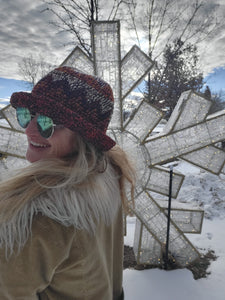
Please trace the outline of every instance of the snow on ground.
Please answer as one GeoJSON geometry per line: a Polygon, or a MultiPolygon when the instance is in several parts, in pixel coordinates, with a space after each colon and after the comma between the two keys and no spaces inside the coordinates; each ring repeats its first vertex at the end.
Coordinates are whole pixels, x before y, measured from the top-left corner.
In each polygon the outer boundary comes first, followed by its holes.
{"type": "MultiPolygon", "coordinates": [[[[124,270],[124,288],[126,300],[215,300],[225,300],[225,177],[222,175],[219,177],[201,170],[185,162],[180,162],[176,169],[185,175],[185,180],[178,196],[179,201],[192,205],[198,205],[206,211],[201,234],[192,234],[187,235],[190,240],[198,249],[203,254],[210,250],[214,250],[217,259],[211,263],[207,271],[212,273],[205,278],[194,280],[192,273],[187,269],[164,271],[166,270],[155,269],[139,271],[130,269],[124,270]]],[[[135,218],[128,218],[127,235],[125,238],[125,245],[133,246],[133,241],[135,225],[135,218]]]]}

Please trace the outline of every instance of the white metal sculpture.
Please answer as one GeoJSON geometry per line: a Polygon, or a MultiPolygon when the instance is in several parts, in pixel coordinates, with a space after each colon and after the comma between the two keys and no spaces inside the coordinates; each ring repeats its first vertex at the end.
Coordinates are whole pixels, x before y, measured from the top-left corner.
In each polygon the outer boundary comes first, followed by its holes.
{"type": "MultiPolygon", "coordinates": [[[[138,182],[136,190],[136,206],[134,212],[137,217],[134,244],[134,251],[138,263],[151,264],[158,264],[163,262],[163,258],[166,239],[167,213],[165,208],[151,192],[168,195],[169,189],[169,170],[162,165],[174,158],[184,159],[218,175],[221,171],[225,162],[225,155],[223,150],[213,146],[217,142],[225,140],[225,111],[213,116],[207,116],[211,103],[202,96],[190,91],[183,93],[163,132],[158,135],[153,134],[153,130],[163,117],[160,111],[143,100],[131,116],[124,123],[122,115],[125,98],[139,83],[153,66],[153,62],[135,45],[122,60],[121,58],[120,47],[120,24],[117,20],[112,22],[93,22],[92,31],[93,60],[86,56],[84,52],[77,46],[62,64],[75,67],[81,71],[96,75],[109,82],[113,89],[115,101],[115,111],[110,126],[109,134],[127,151],[136,163],[138,175],[138,182]]],[[[197,250],[186,237],[183,233],[201,233],[203,214],[202,210],[195,210],[175,208],[173,212],[170,230],[170,240],[169,249],[172,257],[180,266],[184,266],[196,259],[199,255],[197,250]]],[[[7,122],[7,126],[0,126],[1,139],[0,144],[0,152],[7,156],[7,160],[2,159],[0,166],[7,168],[15,161],[15,157],[21,157],[25,154],[26,139],[17,124],[13,110],[10,106],[1,111],[7,122]]],[[[184,178],[182,174],[175,172],[173,183],[172,197],[176,199],[184,178]]]]}

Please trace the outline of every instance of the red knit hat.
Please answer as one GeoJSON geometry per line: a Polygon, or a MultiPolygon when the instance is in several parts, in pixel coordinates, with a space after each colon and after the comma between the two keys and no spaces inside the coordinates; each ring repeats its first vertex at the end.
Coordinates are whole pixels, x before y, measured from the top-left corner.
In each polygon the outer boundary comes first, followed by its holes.
{"type": "Polygon", "coordinates": [[[63,66],[55,69],[39,81],[34,87],[31,93],[23,92],[19,92],[13,93],[10,100],[11,104],[14,108],[19,107],[27,107],[30,111],[45,115],[51,118],[55,124],[59,124],[73,131],[77,132],[88,142],[92,143],[97,148],[102,151],[107,151],[113,147],[116,143],[110,137],[105,134],[113,112],[114,101],[112,89],[108,83],[99,78],[79,72],[75,69],[63,66]]]}

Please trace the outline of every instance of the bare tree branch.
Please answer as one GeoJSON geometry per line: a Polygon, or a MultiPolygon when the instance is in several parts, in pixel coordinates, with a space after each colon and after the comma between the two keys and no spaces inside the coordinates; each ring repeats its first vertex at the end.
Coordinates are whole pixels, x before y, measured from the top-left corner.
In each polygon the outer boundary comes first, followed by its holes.
{"type": "Polygon", "coordinates": [[[181,39],[185,43],[192,43],[199,44],[204,40],[210,37],[224,22],[223,20],[217,21],[216,12],[218,9],[218,5],[210,3],[205,0],[190,0],[186,5],[176,0],[163,0],[159,1],[151,0],[147,0],[143,8],[138,0],[133,0],[137,6],[135,11],[140,12],[131,16],[132,22],[131,21],[133,31],[135,36],[141,32],[146,32],[146,41],[148,41],[148,53],[151,58],[155,60],[160,58],[166,46],[167,45],[177,39],[181,39]]]}
{"type": "Polygon", "coordinates": [[[152,48],[153,49],[150,49],[151,52],[155,50],[154,49],[162,32],[163,28],[163,25],[165,18],[167,12],[171,1],[169,0],[167,0],[165,3],[165,5],[162,12],[161,17],[160,23],[159,25],[158,32],[156,36],[154,44],[152,48]]]}
{"type": "MultiPolygon", "coordinates": [[[[47,11],[47,10],[53,14],[56,20],[55,21],[50,22],[61,30],[70,33],[74,38],[75,44],[79,44],[81,48],[85,51],[88,56],[92,57],[91,48],[91,44],[90,29],[92,21],[97,21],[100,17],[100,12],[105,12],[105,1],[95,0],[43,0],[47,7],[43,12],[47,11]]],[[[131,0],[114,0],[107,3],[109,7],[106,7],[109,11],[108,19],[115,19],[121,8],[122,12],[121,6],[131,0]]],[[[102,13],[104,16],[104,20],[108,18],[106,15],[102,13]]]]}
{"type": "Polygon", "coordinates": [[[23,78],[24,80],[28,82],[28,88],[32,88],[37,82],[40,79],[55,67],[55,66],[46,62],[44,58],[43,58],[40,54],[38,58],[34,58],[32,54],[27,55],[29,56],[23,58],[18,64],[18,68],[19,72],[23,78]]]}
{"type": "Polygon", "coordinates": [[[131,0],[131,1],[132,2],[128,3],[127,7],[128,6],[129,13],[132,21],[135,33],[138,43],[139,47],[141,47],[140,42],[139,35],[138,37],[137,27],[135,25],[135,11],[137,4],[133,1],[135,0],[131,0]]]}

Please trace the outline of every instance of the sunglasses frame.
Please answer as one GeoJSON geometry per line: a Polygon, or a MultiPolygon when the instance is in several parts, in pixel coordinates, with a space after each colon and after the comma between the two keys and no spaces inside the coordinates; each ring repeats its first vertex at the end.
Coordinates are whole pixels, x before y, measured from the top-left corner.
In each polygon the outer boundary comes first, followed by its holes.
{"type": "Polygon", "coordinates": [[[54,133],[55,127],[62,127],[64,126],[54,124],[52,118],[48,117],[44,115],[39,114],[35,114],[31,113],[29,109],[24,107],[17,107],[16,110],[16,114],[18,123],[23,129],[27,128],[29,124],[32,120],[33,119],[37,116],[37,121],[36,119],[38,131],[43,138],[47,139],[51,138],[54,133]],[[51,134],[47,137],[43,136],[43,131],[39,121],[38,123],[38,120],[39,116],[47,118],[51,120],[52,122],[51,134]],[[22,108],[26,109],[28,113],[29,111],[30,117],[30,121],[25,125],[27,126],[22,126],[20,121],[19,120],[19,116],[18,109],[22,109],[22,108]]]}

